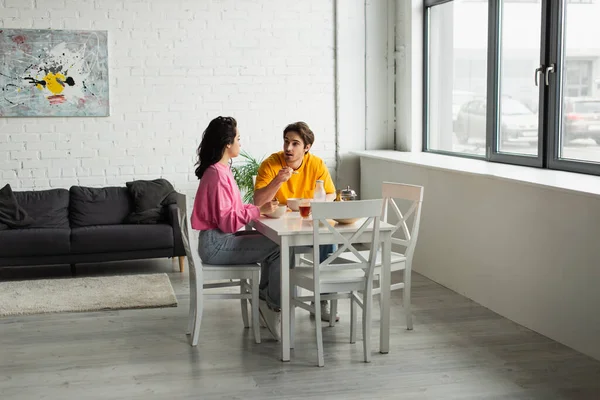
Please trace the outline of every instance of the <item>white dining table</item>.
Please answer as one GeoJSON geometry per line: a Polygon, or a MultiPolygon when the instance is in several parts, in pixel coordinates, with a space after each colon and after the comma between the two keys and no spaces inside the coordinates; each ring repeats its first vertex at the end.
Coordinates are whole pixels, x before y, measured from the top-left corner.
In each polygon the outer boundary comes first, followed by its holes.
{"type": "MultiPolygon", "coordinates": [[[[281,254],[281,361],[290,361],[290,291],[289,282],[290,248],[297,246],[309,246],[313,244],[313,223],[312,218],[302,218],[298,212],[288,212],[279,218],[270,218],[263,216],[252,223],[254,229],[280,245],[281,254]]],[[[381,311],[380,322],[380,353],[389,353],[390,321],[390,275],[391,253],[391,238],[394,226],[384,222],[380,222],[380,238],[382,245],[382,258],[380,307],[381,311]]],[[[336,225],[336,230],[347,239],[362,225],[363,219],[351,224],[336,225]]],[[[325,227],[323,227],[319,239],[320,244],[339,244],[339,240],[325,227]]],[[[356,239],[356,243],[370,243],[372,229],[368,228],[356,239]]]]}

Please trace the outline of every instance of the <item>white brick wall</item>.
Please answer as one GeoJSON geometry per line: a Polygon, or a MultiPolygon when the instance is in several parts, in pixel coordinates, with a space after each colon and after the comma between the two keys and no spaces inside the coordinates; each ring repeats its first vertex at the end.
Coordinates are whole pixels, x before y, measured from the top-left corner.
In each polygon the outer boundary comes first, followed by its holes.
{"type": "Polygon", "coordinates": [[[96,29],[109,31],[109,63],[111,116],[104,118],[0,118],[0,184],[10,183],[15,190],[67,187],[75,184],[92,186],[121,185],[130,180],[163,177],[169,180],[180,190],[193,194],[197,185],[194,172],[195,153],[203,130],[212,117],[230,114],[238,119],[244,149],[256,156],[267,155],[281,148],[283,127],[289,122],[305,120],[317,134],[314,152],[325,159],[332,172],[335,167],[333,8],[332,0],[155,0],[151,1],[113,0],[0,0],[0,28],[96,29]]]}

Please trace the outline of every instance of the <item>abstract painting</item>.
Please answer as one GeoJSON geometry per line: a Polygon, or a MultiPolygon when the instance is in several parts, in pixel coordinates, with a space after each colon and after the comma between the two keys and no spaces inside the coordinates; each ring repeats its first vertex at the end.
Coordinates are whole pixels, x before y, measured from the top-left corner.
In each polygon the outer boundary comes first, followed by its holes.
{"type": "Polygon", "coordinates": [[[0,117],[67,116],[109,116],[109,91],[108,68],[107,31],[32,30],[28,29],[0,29],[0,117]]]}

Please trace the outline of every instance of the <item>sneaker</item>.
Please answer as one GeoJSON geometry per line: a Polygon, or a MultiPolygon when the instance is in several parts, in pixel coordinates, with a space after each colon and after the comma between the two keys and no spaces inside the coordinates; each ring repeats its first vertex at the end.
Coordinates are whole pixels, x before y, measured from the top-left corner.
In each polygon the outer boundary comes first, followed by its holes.
{"type": "MultiPolygon", "coordinates": [[[[321,314],[321,320],[324,321],[329,322],[331,313],[330,311],[329,302],[326,300],[324,300],[320,302],[321,314]]],[[[339,315],[336,311],[335,321],[338,322],[340,319],[339,315]]],[[[315,317],[314,316],[314,313],[311,312],[311,316],[315,317]]],[[[311,305],[314,305],[314,302],[311,302],[311,305]]]]}
{"type": "Polygon", "coordinates": [[[281,341],[280,327],[281,329],[281,313],[273,310],[267,305],[266,301],[261,299],[259,305],[260,318],[262,322],[267,328],[272,335],[277,341],[281,341]]]}

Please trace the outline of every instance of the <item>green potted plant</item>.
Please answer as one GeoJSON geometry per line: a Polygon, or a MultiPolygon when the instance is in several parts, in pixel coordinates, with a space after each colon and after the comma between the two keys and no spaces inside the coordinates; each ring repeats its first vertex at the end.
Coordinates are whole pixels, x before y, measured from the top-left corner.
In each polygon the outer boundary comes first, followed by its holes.
{"type": "Polygon", "coordinates": [[[259,167],[262,162],[264,157],[259,159],[255,158],[244,150],[242,150],[240,154],[241,162],[236,161],[232,167],[232,171],[237,184],[240,189],[244,203],[251,203],[253,199],[254,186],[253,177],[257,175],[259,167]]]}

